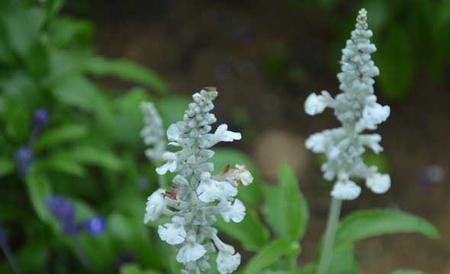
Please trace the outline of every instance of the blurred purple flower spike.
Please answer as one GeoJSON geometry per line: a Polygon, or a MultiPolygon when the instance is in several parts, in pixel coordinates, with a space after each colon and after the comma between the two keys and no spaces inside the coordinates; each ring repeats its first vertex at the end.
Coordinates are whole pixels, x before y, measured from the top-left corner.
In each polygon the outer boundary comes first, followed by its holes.
{"type": "Polygon", "coordinates": [[[14,159],[17,165],[17,169],[19,174],[23,176],[27,173],[29,166],[32,162],[34,158],[32,150],[28,146],[24,146],[22,147],[21,147],[16,151],[14,155],[14,159]]]}
{"type": "Polygon", "coordinates": [[[100,216],[98,216],[91,218],[87,219],[84,223],[84,226],[88,234],[95,236],[100,234],[104,232],[106,224],[104,218],[100,216]]]}
{"type": "Polygon", "coordinates": [[[47,110],[43,108],[38,108],[40,109],[36,109],[33,115],[33,119],[34,125],[35,126],[38,128],[40,128],[44,127],[48,124],[49,120],[49,114],[47,110]]]}

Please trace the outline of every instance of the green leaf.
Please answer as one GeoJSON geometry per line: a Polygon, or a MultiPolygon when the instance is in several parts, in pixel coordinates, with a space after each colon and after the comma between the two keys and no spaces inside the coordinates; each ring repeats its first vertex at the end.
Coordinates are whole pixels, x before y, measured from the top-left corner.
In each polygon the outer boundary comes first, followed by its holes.
{"type": "Polygon", "coordinates": [[[124,60],[110,60],[99,57],[95,57],[87,60],[85,65],[87,71],[95,75],[100,76],[104,76],[109,75],[118,77],[127,80],[138,82],[146,85],[150,87],[156,91],[160,93],[164,93],[168,92],[168,88],[165,82],[154,72],[140,65],[124,60]]]}
{"type": "Polygon", "coordinates": [[[39,173],[34,170],[33,166],[31,166],[26,178],[26,183],[31,202],[34,209],[39,218],[44,221],[48,222],[51,217],[46,207],[45,202],[46,198],[51,195],[51,188],[50,183],[45,175],[39,173]]]}
{"type": "Polygon", "coordinates": [[[397,270],[391,273],[394,274],[425,274],[424,272],[416,270],[409,270],[404,269],[400,270],[397,270]]]}
{"type": "Polygon", "coordinates": [[[406,31],[398,26],[392,26],[389,30],[388,36],[380,46],[378,53],[375,56],[377,62],[380,68],[380,81],[384,95],[391,100],[398,100],[402,99],[407,95],[412,84],[412,80],[415,69],[413,50],[411,40],[406,31]]]}
{"type": "Polygon", "coordinates": [[[8,175],[8,174],[12,173],[15,169],[15,165],[14,161],[10,158],[3,157],[5,158],[0,158],[0,176],[8,175]]]}
{"type": "Polygon", "coordinates": [[[65,143],[71,142],[78,141],[82,138],[86,137],[88,134],[88,129],[85,125],[69,124],[68,125],[64,125],[58,128],[46,130],[43,133],[35,143],[33,147],[37,150],[41,150],[47,148],[56,146],[65,143]]]}
{"type": "Polygon", "coordinates": [[[74,148],[74,149],[70,151],[70,155],[74,160],[84,164],[91,164],[106,168],[112,171],[117,171],[121,167],[121,163],[120,159],[110,152],[102,149],[88,146],[79,146],[74,148]]]}
{"type": "Polygon", "coordinates": [[[56,99],[65,104],[82,109],[82,110],[95,112],[97,109],[100,100],[102,100],[101,95],[97,89],[98,88],[89,81],[80,75],[73,75],[60,81],[52,88],[52,92],[56,99]]]}
{"type": "Polygon", "coordinates": [[[144,274],[140,268],[136,265],[134,264],[126,264],[122,266],[120,270],[120,274],[144,274]]]}
{"type": "Polygon", "coordinates": [[[249,261],[245,268],[243,272],[245,274],[259,274],[264,269],[270,266],[279,260],[282,256],[287,255],[298,252],[299,246],[295,243],[291,243],[281,240],[275,240],[264,247],[249,261]]]}
{"type": "Polygon", "coordinates": [[[336,237],[336,244],[350,244],[363,239],[387,234],[402,233],[418,233],[432,239],[438,239],[440,236],[436,228],[430,223],[423,219],[408,213],[390,210],[367,210],[354,213],[344,218],[339,225],[336,237]]]}
{"type": "Polygon", "coordinates": [[[354,253],[353,244],[344,244],[339,246],[334,249],[332,258],[331,263],[329,269],[329,274],[358,274],[359,272],[356,259],[354,253]]]}
{"type": "Polygon", "coordinates": [[[264,211],[267,220],[278,237],[290,241],[296,241],[302,238],[305,232],[309,216],[306,202],[300,190],[298,182],[295,173],[287,166],[282,166],[279,170],[278,181],[278,185],[274,187],[270,186],[267,186],[266,193],[267,200],[265,204],[264,211]]]}
{"type": "Polygon", "coordinates": [[[231,237],[239,241],[243,246],[247,250],[252,251],[256,251],[263,247],[267,242],[269,238],[269,233],[266,227],[262,223],[259,219],[255,211],[251,210],[248,210],[245,217],[243,221],[239,223],[227,223],[220,219],[217,224],[219,229],[226,234],[231,237]]]}

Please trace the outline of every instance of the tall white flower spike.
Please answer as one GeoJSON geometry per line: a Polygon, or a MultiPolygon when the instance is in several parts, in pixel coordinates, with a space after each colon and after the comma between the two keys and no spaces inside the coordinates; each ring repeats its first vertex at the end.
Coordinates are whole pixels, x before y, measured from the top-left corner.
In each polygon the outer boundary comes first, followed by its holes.
{"type": "Polygon", "coordinates": [[[153,103],[147,102],[143,102],[141,105],[141,110],[143,114],[144,118],[144,126],[141,132],[141,136],[145,145],[149,146],[145,153],[148,158],[153,161],[157,162],[161,162],[163,159],[163,155],[166,151],[167,143],[165,138],[162,120],[153,103]]]}
{"type": "Polygon", "coordinates": [[[342,125],[338,128],[326,130],[311,135],[305,142],[305,146],[313,152],[326,154],[326,161],[321,167],[325,180],[336,181],[330,196],[340,200],[354,200],[360,195],[361,189],[353,180],[362,179],[366,181],[366,186],[373,192],[379,194],[384,193],[389,189],[391,182],[389,175],[385,174],[380,174],[375,166],[367,166],[364,162],[362,156],[368,147],[377,154],[383,150],[380,144],[381,136],[377,134],[363,134],[367,130],[375,130],[379,124],[385,121],[391,112],[389,106],[383,106],[377,103],[377,98],[374,94],[374,77],[379,76],[379,71],[372,60],[370,55],[376,51],[375,45],[370,42],[372,31],[368,29],[366,9],[361,9],[357,18],[355,28],[351,33],[351,37],[346,43],[346,47],[342,50],[341,71],[337,76],[340,83],[339,89],[343,92],[332,98],[327,91],[322,91],[320,95],[312,94],[307,97],[305,104],[305,112],[311,116],[322,112],[327,108],[333,109],[335,115],[342,125]]]}
{"type": "Polygon", "coordinates": [[[241,257],[233,247],[222,242],[217,235],[217,231],[213,226],[217,218],[221,217],[227,222],[241,222],[245,216],[245,206],[240,200],[236,199],[239,185],[249,185],[254,180],[251,174],[243,165],[238,165],[234,168],[227,167],[223,173],[213,175],[214,167],[210,160],[214,153],[210,148],[220,142],[230,142],[241,139],[241,134],[228,130],[227,124],[222,124],[213,133],[211,125],[216,122],[216,117],[211,112],[214,108],[213,101],[217,96],[217,91],[213,88],[205,88],[192,96],[193,101],[185,112],[183,121],[172,124],[167,131],[169,146],[173,146],[176,151],[172,152],[164,152],[159,156],[166,162],[155,170],[161,175],[171,172],[177,173],[172,182],[172,189],[168,190],[159,189],[148,198],[144,222],[154,221],[163,215],[171,217],[171,222],[159,225],[158,232],[160,239],[177,248],[176,260],[184,265],[183,274],[205,273],[210,268],[209,259],[211,254],[218,252],[216,263],[219,273],[226,274],[234,272],[239,266],[241,257]]]}

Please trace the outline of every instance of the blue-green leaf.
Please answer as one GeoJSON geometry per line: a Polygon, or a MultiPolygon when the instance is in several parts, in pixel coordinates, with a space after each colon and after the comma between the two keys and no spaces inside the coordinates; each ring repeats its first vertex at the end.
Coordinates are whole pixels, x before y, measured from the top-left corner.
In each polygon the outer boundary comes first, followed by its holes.
{"type": "Polygon", "coordinates": [[[397,270],[391,273],[394,274],[425,274],[424,272],[416,270],[411,270],[404,269],[400,270],[397,270]]]}
{"type": "Polygon", "coordinates": [[[50,183],[47,178],[47,177],[42,174],[37,172],[31,167],[27,175],[26,179],[26,183],[31,202],[34,209],[39,218],[44,221],[49,221],[51,217],[46,207],[45,202],[46,198],[51,195],[51,188],[50,183]]]}
{"type": "Polygon", "coordinates": [[[339,225],[336,237],[336,244],[350,244],[363,239],[387,234],[402,233],[418,233],[432,239],[438,239],[440,236],[438,231],[432,224],[421,218],[408,213],[391,210],[366,210],[353,213],[343,219],[339,225]]]}
{"type": "Polygon", "coordinates": [[[0,158],[0,176],[3,176],[12,173],[15,169],[15,164],[13,160],[11,158],[3,157],[4,158],[0,158]]]}

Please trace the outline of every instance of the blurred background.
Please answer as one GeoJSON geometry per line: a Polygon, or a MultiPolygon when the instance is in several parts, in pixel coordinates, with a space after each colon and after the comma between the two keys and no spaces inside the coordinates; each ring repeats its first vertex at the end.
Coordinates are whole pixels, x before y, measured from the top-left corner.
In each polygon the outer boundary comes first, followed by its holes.
{"type": "MultiPolygon", "coordinates": [[[[223,158],[247,160],[262,181],[276,185],[278,166],[287,162],[295,171],[311,212],[310,222],[302,246],[302,260],[309,261],[316,255],[318,242],[324,230],[329,200],[329,185],[321,179],[320,160],[304,149],[304,139],[312,133],[339,125],[330,113],[310,118],[303,112],[303,102],[309,93],[324,89],[337,94],[340,52],[353,26],[358,9],[366,7],[377,50],[373,57],[382,74],[376,80],[376,92],[381,102],[391,106],[391,116],[379,129],[385,151],[382,155],[368,155],[366,159],[392,175],[393,186],[387,194],[378,196],[365,191],[359,199],[344,204],[344,215],[357,209],[394,207],[416,214],[436,225],[442,235],[442,240],[432,241],[416,235],[387,236],[364,241],[355,248],[362,273],[385,273],[401,267],[416,268],[431,273],[450,273],[450,204],[449,199],[450,137],[450,0],[382,0],[352,1],[335,0],[247,1],[104,0],[50,1],[22,1],[0,0],[0,142],[1,146],[0,165],[0,240],[14,254],[23,273],[94,273],[79,266],[90,264],[97,273],[117,273],[124,262],[135,262],[146,267],[165,269],[158,258],[168,252],[141,223],[145,199],[156,186],[152,165],[145,159],[139,133],[142,123],[139,108],[139,101],[150,100],[156,103],[166,125],[179,119],[190,95],[204,86],[217,86],[220,95],[216,102],[216,111],[219,121],[229,123],[231,128],[243,132],[244,139],[231,148],[224,148],[223,158]],[[67,210],[64,214],[52,211],[54,203],[67,210]],[[77,221],[67,221],[67,213],[73,218],[77,221]]],[[[0,260],[0,273],[11,273],[4,255],[0,260]]]]}

